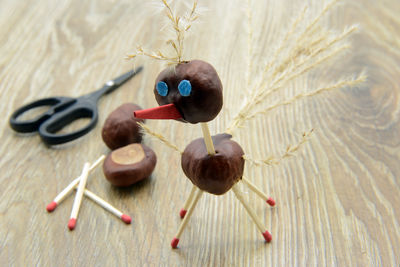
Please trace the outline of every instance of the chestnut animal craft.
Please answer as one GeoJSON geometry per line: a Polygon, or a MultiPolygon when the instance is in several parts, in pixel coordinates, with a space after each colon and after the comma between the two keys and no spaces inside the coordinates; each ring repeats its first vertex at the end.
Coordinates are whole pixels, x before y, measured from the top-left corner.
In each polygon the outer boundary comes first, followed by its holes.
{"type": "MultiPolygon", "coordinates": [[[[171,119],[194,124],[200,123],[204,138],[194,140],[181,152],[163,136],[150,130],[147,126],[142,126],[145,131],[181,153],[181,165],[184,173],[194,185],[180,213],[183,221],[171,243],[172,248],[178,247],[179,239],[203,192],[220,195],[232,190],[246,210],[267,242],[271,241],[272,237],[245,199],[238,185],[240,181],[273,207],[276,201],[269,197],[243,176],[246,161],[256,165],[267,165],[276,164],[295,153],[312,132],[304,133],[300,142],[294,146],[289,145],[284,153],[278,157],[269,156],[264,159],[255,160],[245,155],[239,144],[232,140],[232,133],[246,122],[261,114],[265,114],[278,107],[285,106],[303,98],[310,97],[329,90],[356,85],[364,81],[365,76],[340,81],[315,90],[297,93],[289,99],[284,99],[265,107],[265,100],[273,94],[283,89],[297,78],[339,53],[335,45],[346,47],[344,39],[354,30],[354,27],[338,35],[322,26],[318,21],[334,6],[335,0],[308,22],[304,22],[306,8],[293,23],[276,52],[265,66],[255,67],[252,43],[252,29],[249,30],[248,42],[247,83],[242,90],[246,90],[247,96],[225,132],[211,137],[207,123],[217,117],[223,105],[222,83],[214,67],[205,61],[197,60],[183,61],[183,38],[199,15],[196,13],[197,1],[195,0],[191,11],[183,16],[176,15],[168,2],[161,0],[165,8],[166,16],[175,32],[176,40],[166,40],[177,56],[170,56],[158,51],[156,53],[148,52],[139,46],[135,52],[127,57],[132,59],[141,55],[168,62],[171,66],[162,71],[156,79],[153,92],[160,107],[134,111],[134,117],[144,119],[171,119]],[[250,80],[256,69],[264,69],[260,79],[250,80]],[[290,38],[297,32],[301,32],[298,38],[290,38]]],[[[250,27],[252,15],[249,6],[247,12],[250,27]]]]}
{"type": "MultiPolygon", "coordinates": [[[[267,242],[272,240],[271,234],[264,228],[252,209],[244,199],[240,190],[235,186],[242,179],[245,161],[243,157],[244,153],[239,144],[232,140],[230,134],[221,134],[211,137],[206,122],[210,121],[217,116],[222,107],[222,84],[216,71],[209,63],[199,60],[179,63],[175,68],[168,68],[160,73],[156,80],[154,90],[155,98],[161,106],[154,108],[134,111],[134,117],[144,119],[175,119],[194,124],[201,121],[204,137],[193,141],[188,145],[182,154],[181,162],[184,173],[190,179],[194,186],[186,203],[180,214],[184,219],[176,235],[171,243],[172,248],[176,248],[183,230],[203,192],[219,195],[226,193],[231,189],[242,203],[258,227],[267,242]]],[[[271,206],[275,205],[275,200],[262,195],[271,206]]]]}

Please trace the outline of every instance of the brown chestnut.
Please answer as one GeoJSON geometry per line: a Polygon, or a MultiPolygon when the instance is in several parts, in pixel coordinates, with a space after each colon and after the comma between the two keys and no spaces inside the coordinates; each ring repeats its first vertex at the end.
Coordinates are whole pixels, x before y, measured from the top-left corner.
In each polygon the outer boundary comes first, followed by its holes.
{"type": "Polygon", "coordinates": [[[239,144],[231,140],[232,136],[228,134],[219,134],[212,137],[216,152],[216,155],[209,155],[206,149],[205,143],[203,138],[200,138],[193,141],[186,147],[182,155],[181,165],[186,176],[199,188],[212,194],[219,195],[223,194],[231,189],[232,186],[242,178],[244,167],[243,151],[239,144]]]}
{"type": "Polygon", "coordinates": [[[180,63],[173,68],[168,68],[161,72],[156,79],[154,90],[155,98],[159,105],[174,104],[182,116],[183,121],[191,123],[206,122],[213,120],[217,116],[221,109],[223,104],[222,84],[216,71],[212,65],[204,61],[198,60],[187,61],[180,63]]]}
{"type": "Polygon", "coordinates": [[[152,149],[142,144],[135,143],[115,150],[108,154],[103,164],[103,171],[105,176],[110,183],[116,186],[129,186],[150,176],[154,169],[157,161],[156,156],[152,149]]]}
{"type": "Polygon", "coordinates": [[[140,126],[136,123],[145,121],[142,119],[135,118],[133,114],[134,111],[143,109],[141,107],[135,104],[131,103],[125,103],[110,113],[105,122],[102,131],[102,138],[104,142],[111,150],[128,145],[134,143],[140,143],[142,139],[142,134],[140,130],[140,126]]]}

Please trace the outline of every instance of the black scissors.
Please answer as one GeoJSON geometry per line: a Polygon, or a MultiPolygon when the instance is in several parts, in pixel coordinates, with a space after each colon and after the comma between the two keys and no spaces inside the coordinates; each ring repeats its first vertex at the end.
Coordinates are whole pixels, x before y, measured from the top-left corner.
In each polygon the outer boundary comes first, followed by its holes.
{"type": "Polygon", "coordinates": [[[98,114],[97,103],[100,97],[113,91],[126,82],[142,70],[142,66],[134,70],[130,71],[114,79],[109,81],[101,88],[93,92],[77,98],[65,97],[54,97],[41,99],[33,102],[21,107],[12,114],[9,121],[11,128],[18,132],[25,133],[38,131],[40,136],[44,143],[51,145],[62,144],[76,139],[84,135],[94,128],[98,120],[98,114]],[[72,122],[81,118],[91,118],[90,122],[82,128],[73,132],[65,134],[57,134],[56,132],[72,122]],[[50,106],[49,110],[33,119],[22,121],[16,120],[20,115],[40,106],[50,106]]]}

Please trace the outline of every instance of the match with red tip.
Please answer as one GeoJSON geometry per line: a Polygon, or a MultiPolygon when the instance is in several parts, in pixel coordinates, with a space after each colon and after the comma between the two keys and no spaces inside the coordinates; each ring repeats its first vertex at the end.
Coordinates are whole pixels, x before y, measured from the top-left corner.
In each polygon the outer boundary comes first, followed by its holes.
{"type": "Polygon", "coordinates": [[[177,238],[173,238],[172,242],[171,243],[171,247],[175,249],[176,248],[177,248],[179,241],[179,239],[177,238]]]}
{"type": "Polygon", "coordinates": [[[130,224],[131,222],[131,217],[125,214],[124,213],[121,217],[122,221],[126,223],[126,224],[130,224]]]}
{"type": "Polygon", "coordinates": [[[49,212],[51,212],[55,210],[57,206],[57,203],[54,201],[52,202],[51,203],[47,205],[46,210],[49,212]]]}
{"type": "Polygon", "coordinates": [[[276,203],[275,200],[270,197],[271,198],[268,198],[266,202],[271,206],[275,206],[276,203]]]}
{"type": "Polygon", "coordinates": [[[187,210],[183,209],[181,209],[179,215],[180,213],[180,217],[183,219],[185,216],[187,212],[187,210]]]}
{"type": "Polygon", "coordinates": [[[262,234],[264,238],[267,243],[270,243],[272,239],[272,235],[267,231],[266,231],[263,233],[262,234]]]}
{"type": "Polygon", "coordinates": [[[69,230],[72,230],[70,231],[74,230],[74,229],[76,225],[76,220],[75,218],[71,218],[68,223],[68,226],[69,230]]]}

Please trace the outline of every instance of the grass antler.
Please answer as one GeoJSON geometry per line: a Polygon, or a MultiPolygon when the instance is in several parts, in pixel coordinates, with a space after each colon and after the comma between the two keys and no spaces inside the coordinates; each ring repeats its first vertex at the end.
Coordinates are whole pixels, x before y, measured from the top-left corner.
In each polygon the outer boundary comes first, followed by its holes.
{"type": "Polygon", "coordinates": [[[166,41],[166,44],[170,46],[173,50],[176,56],[169,57],[160,51],[154,52],[147,52],[140,46],[137,47],[135,53],[130,54],[125,57],[128,59],[133,59],[140,55],[149,57],[153,59],[158,60],[166,61],[169,65],[173,65],[178,64],[184,61],[183,56],[183,43],[185,38],[185,34],[189,31],[193,23],[198,17],[196,10],[198,4],[197,0],[194,1],[191,11],[186,15],[181,16],[174,13],[174,12],[167,0],[161,0],[161,1],[165,8],[165,13],[175,33],[175,39],[170,39],[166,41]]]}
{"type": "MultiPolygon", "coordinates": [[[[249,86],[249,96],[237,114],[233,119],[226,132],[232,134],[236,129],[241,127],[244,122],[252,118],[257,114],[264,114],[276,107],[289,104],[298,99],[316,95],[329,89],[317,90],[310,93],[305,92],[299,94],[288,100],[284,100],[277,103],[271,107],[262,107],[262,105],[269,96],[287,87],[290,82],[307,73],[351,47],[346,43],[346,38],[357,30],[357,26],[352,26],[339,33],[335,33],[326,29],[319,25],[319,22],[324,15],[334,7],[338,0],[333,0],[313,19],[307,24],[303,26],[308,8],[306,6],[294,21],[289,29],[283,37],[281,42],[271,60],[265,66],[262,72],[260,80],[249,86]]],[[[349,86],[354,86],[365,80],[365,75],[360,75],[358,79],[339,82],[332,86],[326,86],[326,88],[341,88],[336,85],[349,86]]],[[[251,73],[251,64],[248,64],[248,68],[247,73],[251,73]]],[[[252,31],[249,29],[249,38],[251,38],[252,31]]],[[[252,15],[247,15],[249,19],[252,15]]],[[[253,50],[249,48],[249,53],[253,50]]]]}
{"type": "Polygon", "coordinates": [[[304,132],[302,136],[302,138],[297,144],[293,145],[288,145],[286,148],[285,152],[281,155],[277,157],[272,155],[262,159],[253,159],[245,155],[242,157],[248,162],[257,166],[264,165],[278,165],[281,161],[290,157],[294,156],[297,151],[302,147],[302,145],[308,141],[310,136],[314,131],[314,129],[313,129],[308,132],[304,132]]]}

